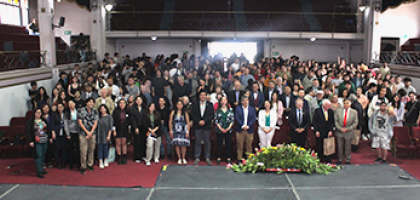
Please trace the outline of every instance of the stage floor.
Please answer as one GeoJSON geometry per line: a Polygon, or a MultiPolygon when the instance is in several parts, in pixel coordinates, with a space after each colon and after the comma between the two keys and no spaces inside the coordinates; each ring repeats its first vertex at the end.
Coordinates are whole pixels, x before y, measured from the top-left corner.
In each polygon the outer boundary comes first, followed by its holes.
{"type": "Polygon", "coordinates": [[[143,188],[110,188],[88,187],[65,187],[45,185],[0,184],[0,200],[30,199],[32,200],[63,199],[114,199],[179,200],[191,199],[208,200],[220,199],[257,200],[265,199],[298,200],[336,199],[345,200],[368,200],[372,199],[389,200],[401,199],[408,200],[420,200],[420,182],[399,167],[392,165],[347,165],[340,171],[327,175],[292,173],[277,174],[273,173],[237,173],[227,170],[221,166],[169,166],[166,171],[162,171],[154,188],[149,189],[143,188]],[[399,177],[407,175],[408,179],[403,179],[399,177]]]}

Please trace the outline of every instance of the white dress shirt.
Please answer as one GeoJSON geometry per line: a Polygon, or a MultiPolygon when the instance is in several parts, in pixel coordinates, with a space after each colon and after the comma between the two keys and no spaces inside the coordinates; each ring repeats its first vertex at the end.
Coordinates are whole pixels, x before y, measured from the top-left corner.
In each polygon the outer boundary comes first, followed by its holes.
{"type": "Polygon", "coordinates": [[[244,119],[242,128],[245,128],[243,127],[247,126],[248,118],[247,120],[248,116],[248,112],[249,106],[246,107],[246,108],[242,106],[243,110],[244,119]]]}

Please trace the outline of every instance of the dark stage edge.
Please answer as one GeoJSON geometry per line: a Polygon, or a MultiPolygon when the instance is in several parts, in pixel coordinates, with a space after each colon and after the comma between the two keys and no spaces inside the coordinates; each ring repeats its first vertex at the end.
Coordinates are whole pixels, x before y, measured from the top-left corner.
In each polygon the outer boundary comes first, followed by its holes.
{"type": "Polygon", "coordinates": [[[33,200],[64,199],[76,200],[83,199],[115,199],[178,200],[192,199],[207,200],[219,199],[240,200],[262,200],[266,199],[297,200],[322,200],[326,199],[355,200],[369,200],[373,199],[388,200],[402,199],[407,200],[420,200],[420,182],[396,165],[346,165],[341,171],[326,175],[295,173],[280,174],[270,173],[236,173],[228,170],[223,166],[168,166],[166,171],[162,171],[153,189],[140,188],[109,188],[87,187],[65,187],[46,185],[30,185],[0,184],[0,200],[5,200],[29,199],[33,200]],[[401,175],[408,176],[410,179],[400,179],[401,175]]]}

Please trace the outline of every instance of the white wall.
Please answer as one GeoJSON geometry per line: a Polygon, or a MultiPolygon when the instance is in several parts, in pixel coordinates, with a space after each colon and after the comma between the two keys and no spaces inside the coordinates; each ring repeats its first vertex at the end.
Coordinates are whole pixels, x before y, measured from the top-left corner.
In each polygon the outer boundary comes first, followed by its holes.
{"type": "Polygon", "coordinates": [[[380,37],[391,37],[400,38],[400,45],[403,45],[408,39],[412,38],[416,38],[420,37],[420,1],[417,1],[413,3],[404,4],[394,9],[390,8],[383,13],[379,14],[379,19],[378,23],[375,28],[375,33],[378,28],[378,33],[380,37]]]}
{"type": "Polygon", "coordinates": [[[348,62],[360,62],[364,53],[361,50],[363,45],[362,41],[336,40],[317,40],[313,42],[309,40],[277,39],[273,39],[271,40],[265,41],[265,48],[264,56],[274,56],[276,51],[277,53],[282,54],[283,58],[288,58],[294,55],[300,57],[300,60],[305,60],[314,59],[320,62],[337,62],[337,55],[344,59],[348,62]]]}
{"type": "Polygon", "coordinates": [[[70,35],[65,35],[64,32],[70,30],[72,35],[78,35],[82,32],[85,35],[91,35],[91,25],[92,21],[91,13],[85,8],[80,7],[74,2],[64,1],[59,2],[54,1],[55,12],[53,20],[54,24],[58,24],[58,19],[62,16],[66,18],[64,27],[55,29],[55,36],[61,37],[69,46],[70,44],[70,35]]]}
{"type": "MultiPolygon", "coordinates": [[[[2,88],[0,90],[0,96],[3,98],[0,98],[0,105],[2,105],[2,111],[0,117],[0,126],[9,126],[10,120],[13,117],[24,117],[29,108],[27,103],[29,98],[28,91],[30,88],[29,82],[28,84],[25,84],[14,86],[2,88]]],[[[37,81],[38,87],[42,86],[46,88],[48,95],[51,96],[52,88],[53,84],[52,79],[46,79],[48,80],[37,81]]]]}
{"type": "Polygon", "coordinates": [[[196,48],[193,39],[162,39],[158,38],[155,42],[149,39],[116,39],[116,49],[120,54],[122,56],[129,55],[133,58],[136,57],[141,56],[143,52],[144,52],[153,59],[159,54],[163,54],[167,57],[174,53],[178,53],[181,58],[183,52],[188,51],[190,55],[195,53],[196,48]]]}

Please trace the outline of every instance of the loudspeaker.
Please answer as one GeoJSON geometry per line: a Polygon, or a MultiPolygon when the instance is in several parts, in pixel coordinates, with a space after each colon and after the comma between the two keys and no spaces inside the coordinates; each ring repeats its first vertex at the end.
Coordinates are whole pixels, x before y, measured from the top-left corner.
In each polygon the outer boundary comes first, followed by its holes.
{"type": "Polygon", "coordinates": [[[63,27],[65,23],[65,17],[60,17],[59,22],[58,26],[59,25],[61,27],[63,27]]]}

